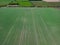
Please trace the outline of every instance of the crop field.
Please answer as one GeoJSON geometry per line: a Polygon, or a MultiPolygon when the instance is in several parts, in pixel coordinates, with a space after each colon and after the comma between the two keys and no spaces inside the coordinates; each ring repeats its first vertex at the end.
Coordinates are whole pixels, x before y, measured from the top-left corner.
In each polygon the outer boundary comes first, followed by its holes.
{"type": "Polygon", "coordinates": [[[31,2],[27,1],[21,1],[19,2],[18,2],[20,6],[33,6],[33,4],[31,2]]]}
{"type": "Polygon", "coordinates": [[[37,7],[33,8],[23,8],[19,7],[21,8],[15,7],[17,8],[0,8],[0,45],[60,45],[60,10],[52,8],[35,8],[37,7]]]}
{"type": "Polygon", "coordinates": [[[4,5],[8,4],[13,0],[0,0],[0,5],[4,5]]]}
{"type": "Polygon", "coordinates": [[[39,6],[60,6],[60,2],[50,2],[38,1],[30,1],[34,4],[32,5],[39,6]]]}

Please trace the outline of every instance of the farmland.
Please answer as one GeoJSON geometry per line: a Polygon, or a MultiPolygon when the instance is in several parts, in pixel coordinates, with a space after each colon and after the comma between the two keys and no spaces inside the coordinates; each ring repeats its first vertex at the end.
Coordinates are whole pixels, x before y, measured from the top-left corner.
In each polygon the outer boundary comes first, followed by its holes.
{"type": "Polygon", "coordinates": [[[60,10],[52,8],[35,8],[37,7],[33,8],[23,8],[19,7],[21,8],[15,7],[17,8],[0,8],[0,45],[60,45],[60,10]]]}

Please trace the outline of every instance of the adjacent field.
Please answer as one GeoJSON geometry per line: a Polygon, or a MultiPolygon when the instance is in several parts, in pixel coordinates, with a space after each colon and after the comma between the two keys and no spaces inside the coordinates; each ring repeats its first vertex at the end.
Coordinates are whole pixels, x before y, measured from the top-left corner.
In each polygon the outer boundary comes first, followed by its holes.
{"type": "Polygon", "coordinates": [[[0,8],[0,45],[60,45],[60,10],[51,8],[0,8]]]}
{"type": "Polygon", "coordinates": [[[60,2],[50,2],[38,1],[30,1],[34,4],[32,5],[39,6],[47,6],[45,7],[50,6],[60,6],[60,2]]]}
{"type": "Polygon", "coordinates": [[[18,2],[20,6],[28,6],[26,7],[30,6],[34,6],[33,5],[31,2],[27,1],[22,1],[18,2]]]}
{"type": "Polygon", "coordinates": [[[10,3],[10,2],[14,0],[0,0],[0,5],[6,5],[10,3]]]}

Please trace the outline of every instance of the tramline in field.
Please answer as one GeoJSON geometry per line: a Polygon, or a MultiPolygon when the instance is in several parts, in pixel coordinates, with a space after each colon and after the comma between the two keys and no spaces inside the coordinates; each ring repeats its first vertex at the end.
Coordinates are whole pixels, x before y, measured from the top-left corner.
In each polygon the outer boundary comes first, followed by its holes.
{"type": "Polygon", "coordinates": [[[0,8],[0,45],[60,45],[60,10],[52,8],[36,8],[38,7],[32,8],[21,8],[15,7],[17,8],[0,8]]]}

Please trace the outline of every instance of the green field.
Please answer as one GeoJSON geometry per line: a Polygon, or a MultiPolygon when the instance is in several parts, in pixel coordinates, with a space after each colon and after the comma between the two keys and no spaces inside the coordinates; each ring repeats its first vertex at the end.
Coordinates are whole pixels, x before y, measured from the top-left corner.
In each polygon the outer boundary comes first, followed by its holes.
{"type": "Polygon", "coordinates": [[[0,0],[0,5],[5,5],[9,4],[12,0],[0,0]]]}
{"type": "Polygon", "coordinates": [[[50,2],[38,1],[30,1],[34,4],[32,5],[39,6],[60,6],[60,2],[50,2]]]}
{"type": "Polygon", "coordinates": [[[28,6],[26,7],[30,6],[34,6],[33,5],[31,2],[27,1],[22,1],[18,2],[20,6],[28,6]]]}
{"type": "Polygon", "coordinates": [[[0,45],[60,45],[60,10],[52,8],[0,8],[0,45]]]}

